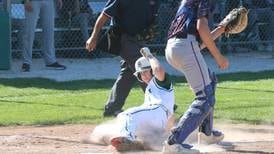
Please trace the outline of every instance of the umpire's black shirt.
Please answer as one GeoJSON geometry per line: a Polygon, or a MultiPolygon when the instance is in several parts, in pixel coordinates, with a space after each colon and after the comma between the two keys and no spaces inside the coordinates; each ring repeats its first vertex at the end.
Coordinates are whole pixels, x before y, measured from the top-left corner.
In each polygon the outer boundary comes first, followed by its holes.
{"type": "Polygon", "coordinates": [[[103,13],[108,16],[112,18],[112,20],[111,24],[116,24],[121,27],[122,32],[126,33],[133,36],[139,33],[150,26],[154,19],[157,15],[157,11],[159,6],[159,0],[108,0],[105,7],[104,8],[103,13]]]}

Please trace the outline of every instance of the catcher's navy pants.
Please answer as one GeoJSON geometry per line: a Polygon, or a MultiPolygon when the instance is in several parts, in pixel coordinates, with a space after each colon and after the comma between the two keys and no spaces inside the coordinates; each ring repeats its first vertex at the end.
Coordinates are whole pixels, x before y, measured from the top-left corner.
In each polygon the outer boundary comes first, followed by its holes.
{"type": "MultiPolygon", "coordinates": [[[[119,74],[112,88],[109,98],[105,107],[105,112],[108,112],[109,114],[113,114],[114,112],[119,110],[122,109],[122,108],[129,93],[134,84],[137,80],[135,76],[133,74],[135,71],[135,62],[139,57],[140,59],[141,55],[139,51],[142,47],[141,42],[137,41],[135,38],[130,36],[126,34],[122,34],[121,43],[121,47],[120,56],[123,58],[120,63],[121,69],[119,74]]],[[[146,85],[143,83],[139,82],[144,92],[146,85]]]]}

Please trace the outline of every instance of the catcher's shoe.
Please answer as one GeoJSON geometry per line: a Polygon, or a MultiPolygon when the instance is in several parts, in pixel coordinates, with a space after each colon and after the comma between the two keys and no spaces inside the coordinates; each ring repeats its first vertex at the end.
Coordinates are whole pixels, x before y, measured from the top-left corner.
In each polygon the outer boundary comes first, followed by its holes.
{"type": "Polygon", "coordinates": [[[118,151],[123,151],[140,150],[145,150],[143,142],[136,140],[133,141],[129,139],[126,137],[116,137],[111,139],[111,145],[118,151]]]}
{"type": "Polygon", "coordinates": [[[191,145],[185,144],[176,144],[170,145],[166,142],[165,141],[164,146],[162,152],[162,154],[185,154],[183,153],[188,154],[196,154],[200,153],[199,150],[195,149],[193,149],[191,145]]]}
{"type": "Polygon", "coordinates": [[[208,136],[203,133],[200,132],[198,133],[199,143],[206,144],[215,144],[223,140],[224,138],[224,134],[222,132],[215,130],[213,130],[211,134],[211,135],[208,136]]]}

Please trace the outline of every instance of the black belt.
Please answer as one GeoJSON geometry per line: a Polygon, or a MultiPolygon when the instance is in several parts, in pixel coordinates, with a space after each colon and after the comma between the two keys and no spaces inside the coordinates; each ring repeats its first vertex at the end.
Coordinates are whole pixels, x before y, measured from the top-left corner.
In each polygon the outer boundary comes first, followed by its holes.
{"type": "Polygon", "coordinates": [[[185,39],[186,39],[188,35],[192,35],[196,37],[195,38],[197,42],[201,43],[200,38],[195,36],[196,35],[193,34],[181,33],[176,35],[172,38],[185,39]]]}
{"type": "Polygon", "coordinates": [[[188,34],[186,33],[179,33],[181,34],[177,34],[175,37],[175,38],[179,38],[182,39],[187,38],[188,34]]]}

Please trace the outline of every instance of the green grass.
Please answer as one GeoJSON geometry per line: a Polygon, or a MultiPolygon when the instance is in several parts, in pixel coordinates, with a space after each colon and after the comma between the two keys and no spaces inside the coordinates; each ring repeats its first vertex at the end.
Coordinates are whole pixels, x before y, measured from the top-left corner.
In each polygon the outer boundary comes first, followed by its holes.
{"type": "MultiPolygon", "coordinates": [[[[0,126],[17,125],[51,125],[60,124],[83,123],[98,123],[108,119],[102,117],[103,107],[107,99],[114,80],[102,80],[98,81],[92,80],[87,80],[67,82],[56,82],[51,80],[39,78],[33,78],[31,79],[0,79],[0,126]]],[[[265,123],[274,124],[274,71],[266,71],[257,73],[239,73],[219,75],[219,82],[216,96],[217,100],[214,117],[219,121],[228,120],[234,122],[257,123],[265,123]]],[[[176,113],[177,118],[186,110],[192,101],[194,96],[183,78],[179,78],[173,77],[176,97],[176,103],[179,107],[176,113]]],[[[124,107],[127,108],[141,104],[144,96],[142,90],[136,85],[131,92],[124,107]]]]}

